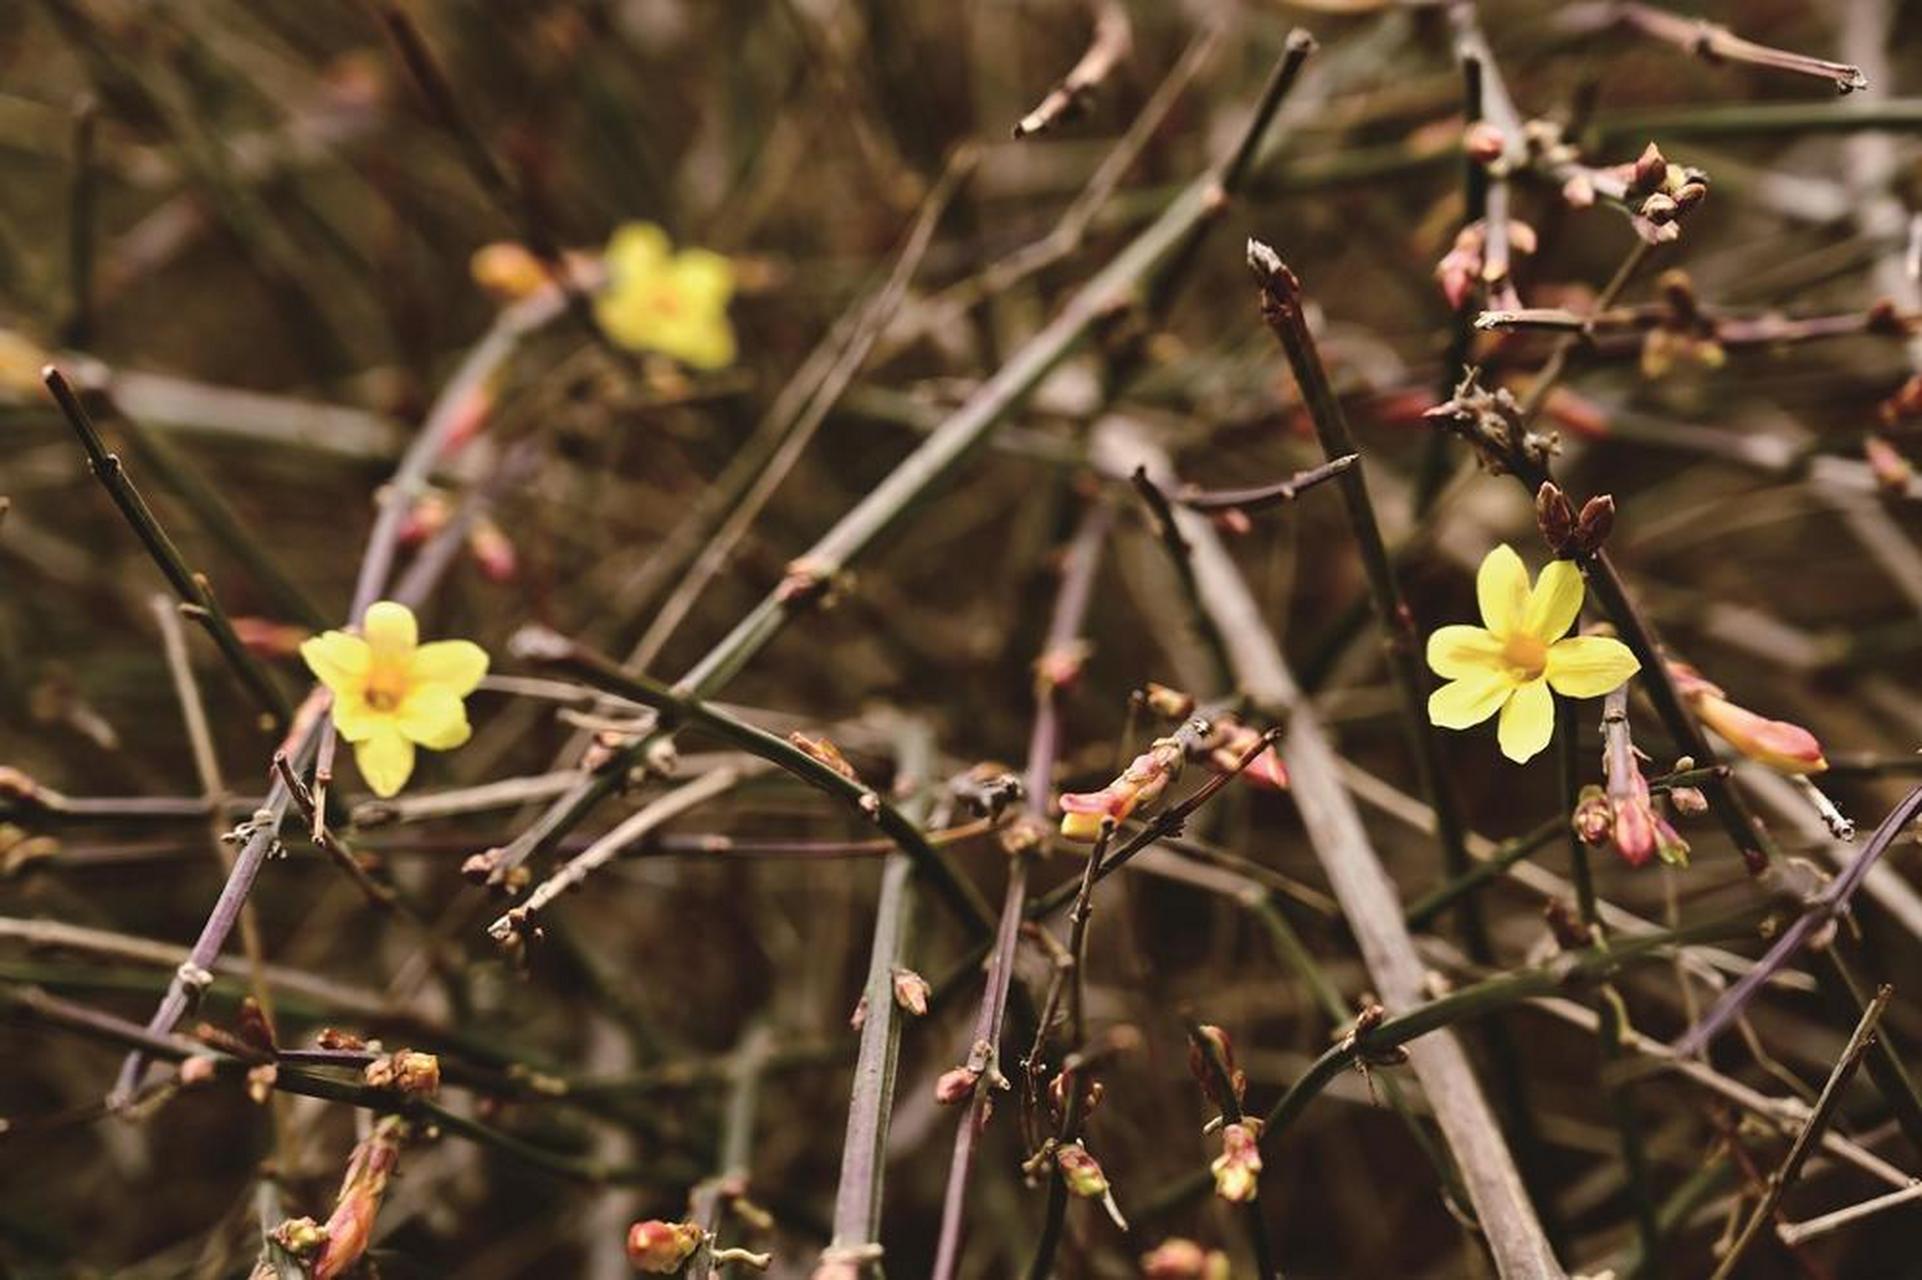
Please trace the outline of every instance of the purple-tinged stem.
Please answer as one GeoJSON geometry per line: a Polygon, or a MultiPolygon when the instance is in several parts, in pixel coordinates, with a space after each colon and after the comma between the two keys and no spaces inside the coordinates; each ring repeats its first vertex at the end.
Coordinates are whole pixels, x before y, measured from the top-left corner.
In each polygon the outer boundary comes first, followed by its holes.
{"type": "MultiPolygon", "coordinates": [[[[994,1092],[1000,1087],[999,1048],[1026,898],[1033,847],[1014,852],[967,1065],[977,1078],[966,1114],[956,1131],[932,1280],[952,1280],[965,1235],[967,1185],[979,1137],[989,1118],[994,1092]]],[[[1053,660],[1074,657],[1092,596],[1102,549],[1112,523],[1112,508],[1099,501],[1085,513],[1065,562],[1036,682],[1036,705],[1026,769],[1026,810],[1029,821],[1041,827],[1048,821],[1053,772],[1060,741],[1059,695],[1061,687],[1053,660]]]]}

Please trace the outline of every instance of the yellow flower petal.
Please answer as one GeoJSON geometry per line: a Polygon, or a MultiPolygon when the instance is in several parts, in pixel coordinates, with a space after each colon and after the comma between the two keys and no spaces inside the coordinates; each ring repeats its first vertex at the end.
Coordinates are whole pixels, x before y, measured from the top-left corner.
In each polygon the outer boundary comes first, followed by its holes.
{"type": "Polygon", "coordinates": [[[379,601],[369,606],[361,621],[362,633],[377,658],[390,660],[410,658],[418,641],[418,627],[414,614],[407,606],[391,601],[379,601]]]}
{"type": "Polygon", "coordinates": [[[429,684],[417,686],[411,690],[394,715],[393,724],[404,737],[430,750],[450,750],[467,742],[471,732],[460,696],[446,686],[429,684]]]}
{"type": "Polygon", "coordinates": [[[351,743],[360,743],[390,729],[393,722],[393,712],[374,709],[366,701],[360,688],[335,691],[331,717],[340,735],[351,743]]]}
{"type": "Polygon", "coordinates": [[[1497,737],[1504,754],[1517,763],[1525,762],[1543,749],[1552,737],[1555,719],[1553,699],[1546,679],[1537,679],[1517,687],[1502,710],[1497,737]]]}
{"type": "Polygon", "coordinates": [[[1520,624],[1530,595],[1527,571],[1519,555],[1509,546],[1502,544],[1490,551],[1481,564],[1477,576],[1477,597],[1484,625],[1493,634],[1504,637],[1520,624]]]}
{"type": "Polygon", "coordinates": [[[718,369],[733,364],[736,353],[735,337],[724,314],[708,319],[676,325],[660,334],[656,349],[697,369],[718,369]]]}
{"type": "Polygon", "coordinates": [[[653,223],[631,222],[618,227],[609,240],[604,256],[613,286],[617,289],[628,280],[657,272],[667,265],[670,249],[670,239],[663,229],[653,223]]]}
{"type": "Polygon", "coordinates": [[[636,350],[650,349],[653,345],[652,336],[654,329],[652,311],[630,296],[604,295],[595,301],[595,318],[611,340],[626,349],[636,350]]]}
{"type": "Polygon", "coordinates": [[[299,651],[306,664],[320,682],[338,695],[344,690],[356,687],[364,680],[371,662],[371,649],[363,639],[338,630],[330,630],[302,642],[299,651]]]}
{"type": "Polygon", "coordinates": [[[1501,707],[1514,688],[1513,682],[1503,675],[1490,673],[1445,684],[1431,693],[1428,704],[1431,723],[1443,728],[1464,729],[1485,721],[1501,707]]]}
{"type": "Polygon", "coordinates": [[[409,678],[413,683],[439,686],[458,696],[464,696],[475,688],[489,669],[489,655],[478,645],[462,639],[431,642],[421,646],[415,651],[409,670],[409,678]]]}
{"type": "Polygon", "coordinates": [[[372,791],[379,797],[386,798],[397,794],[411,775],[415,756],[414,746],[398,731],[392,729],[378,733],[355,746],[356,762],[363,777],[372,791]]]}
{"type": "Polygon", "coordinates": [[[1441,627],[1429,635],[1427,643],[1427,663],[1434,672],[1446,679],[1471,679],[1505,672],[1506,666],[1503,655],[1503,642],[1491,632],[1480,627],[1458,624],[1441,627]]]}
{"type": "Polygon", "coordinates": [[[1601,635],[1563,638],[1549,648],[1545,675],[1555,692],[1566,696],[1580,698],[1596,697],[1611,692],[1640,669],[1640,662],[1623,642],[1601,635]]]}
{"type": "Polygon", "coordinates": [[[734,274],[732,262],[725,256],[708,250],[695,248],[683,251],[675,258],[672,269],[674,287],[684,303],[692,309],[715,313],[724,311],[734,289],[734,274]]]}
{"type": "Polygon", "coordinates": [[[1522,629],[1550,645],[1565,636],[1579,614],[1584,598],[1585,588],[1580,569],[1570,560],[1554,560],[1542,570],[1528,599],[1522,618],[1522,629]]]}

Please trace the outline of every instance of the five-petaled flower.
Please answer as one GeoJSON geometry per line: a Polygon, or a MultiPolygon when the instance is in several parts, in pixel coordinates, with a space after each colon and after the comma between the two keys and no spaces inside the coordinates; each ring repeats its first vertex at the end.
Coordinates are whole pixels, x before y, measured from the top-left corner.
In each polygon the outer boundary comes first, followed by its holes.
{"type": "Polygon", "coordinates": [[[488,669],[489,657],[479,645],[461,639],[419,644],[416,617],[404,604],[380,600],[365,610],[359,635],[334,629],[303,642],[300,652],[307,665],[332,694],[332,719],[339,733],[354,745],[357,765],[370,788],[381,797],[396,795],[412,773],[416,746],[447,751],[464,743],[471,734],[462,699],[476,687],[488,669]]]}
{"type": "Polygon", "coordinates": [[[736,342],[726,311],[734,286],[734,268],[727,257],[698,247],[674,253],[666,232],[651,223],[627,223],[616,229],[604,253],[607,283],[595,302],[595,316],[609,337],[625,348],[657,352],[699,369],[718,369],[733,363],[736,342]]]}
{"type": "Polygon", "coordinates": [[[1456,730],[1475,726],[1500,711],[1498,737],[1503,753],[1516,762],[1526,761],[1548,745],[1555,724],[1552,691],[1569,697],[1588,698],[1607,694],[1637,672],[1640,663],[1621,641],[1602,636],[1568,636],[1584,601],[1584,583],[1574,563],[1557,559],[1543,569],[1531,590],[1524,565],[1514,549],[1501,544],[1486,556],[1477,575],[1477,593],[1484,626],[1452,625],[1439,628],[1428,638],[1427,659],[1431,669],[1448,681],[1429,697],[1429,715],[1435,725],[1456,730]]]}

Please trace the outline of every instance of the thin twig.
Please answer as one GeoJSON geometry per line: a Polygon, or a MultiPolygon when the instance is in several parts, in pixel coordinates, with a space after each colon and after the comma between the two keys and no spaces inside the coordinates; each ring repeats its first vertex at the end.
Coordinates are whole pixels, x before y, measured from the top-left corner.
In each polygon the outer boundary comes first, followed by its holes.
{"type": "Polygon", "coordinates": [[[722,767],[707,772],[665,794],[628,817],[536,887],[527,898],[489,926],[489,933],[500,941],[529,929],[536,914],[568,890],[579,887],[591,873],[622,855],[662,825],[732,788],[744,774],[743,769],[722,767]]]}
{"type": "Polygon", "coordinates": [[[988,1121],[995,1093],[1007,1087],[1000,1056],[1006,1009],[1027,896],[1028,876],[1049,815],[1055,764],[1060,745],[1060,693],[1079,665],[1079,639],[1092,597],[1102,551],[1113,521],[1113,508],[1102,500],[1088,507],[1066,556],[1035,682],[1036,705],[1025,774],[1026,816],[1035,828],[1011,854],[1008,880],[966,1066],[977,1079],[956,1133],[931,1280],[951,1280],[958,1266],[966,1228],[967,1186],[978,1142],[988,1121]]]}
{"type": "MultiPolygon", "coordinates": [[[[1244,1117],[1233,1079],[1222,1057],[1219,1043],[1204,1032],[1191,1018],[1187,1024],[1187,1034],[1194,1052],[1198,1054],[1213,1083],[1213,1095],[1220,1108],[1219,1122],[1222,1127],[1243,1124],[1244,1117]]],[[[1257,1193],[1241,1205],[1241,1214],[1247,1227],[1257,1276],[1262,1280],[1279,1280],[1281,1273],[1274,1261],[1274,1253],[1262,1210],[1262,1202],[1257,1193]]]]}
{"type": "MultiPolygon", "coordinates": [[[[1288,719],[1281,747],[1306,831],[1354,933],[1372,982],[1389,1010],[1412,1009],[1426,998],[1426,969],[1403,922],[1399,896],[1378,859],[1341,778],[1332,748],[1295,684],[1259,606],[1218,536],[1203,517],[1191,512],[1175,512],[1193,549],[1201,596],[1228,641],[1239,687],[1267,714],[1288,719]]],[[[1556,1277],[1563,1273],[1543,1232],[1487,1100],[1457,1039],[1447,1034],[1427,1038],[1411,1050],[1411,1060],[1463,1176],[1472,1204],[1502,1275],[1556,1277]]],[[[1145,441],[1112,431],[1095,441],[1097,462],[1110,457],[1125,471],[1156,454],[1145,441]]]]}
{"type": "Polygon", "coordinates": [[[1778,1224],[1777,1236],[1786,1246],[1793,1247],[1878,1213],[1922,1201],[1922,1182],[1911,1182],[1907,1187],[1800,1222],[1778,1224]]]}
{"type": "MultiPolygon", "coordinates": [[[[1595,990],[1592,1003],[1597,1015],[1598,1074],[1619,1137],[1630,1203],[1633,1211],[1642,1258],[1656,1259],[1660,1241],[1655,1202],[1651,1190],[1644,1136],[1631,1094],[1632,1082],[1611,1071],[1623,1054],[1624,1039],[1630,1032],[1626,1007],[1614,985],[1602,982],[1595,990]]],[[[1609,939],[1598,908],[1587,844],[1576,830],[1572,819],[1582,787],[1580,763],[1580,709],[1575,699],[1560,699],[1556,707],[1561,806],[1581,924],[1589,940],[1605,947],[1609,939]]],[[[1609,779],[1612,787],[1617,781],[1616,739],[1626,742],[1626,683],[1607,695],[1603,711],[1611,736],[1609,779]]]]}
{"type": "Polygon", "coordinates": [[[1037,135],[1085,111],[1086,101],[1107,79],[1117,65],[1129,55],[1132,47],[1132,26],[1126,6],[1117,0],[1099,0],[1090,45],[1081,58],[1035,108],[1013,126],[1012,135],[1016,141],[1037,135]]]}
{"type": "Polygon", "coordinates": [[[793,743],[740,720],[679,687],[671,688],[623,670],[609,659],[547,629],[529,625],[515,634],[508,647],[518,657],[563,670],[611,693],[657,710],[666,728],[683,723],[695,725],[771,763],[845,803],[872,822],[897,843],[915,867],[977,935],[990,932],[993,919],[979,893],[927,839],[926,833],[897,807],[867,785],[839,771],[793,743]]]}
{"type": "Polygon", "coordinates": [[[1676,1043],[1677,1052],[1687,1055],[1699,1054],[1740,1013],[1773,973],[1786,965],[1819,930],[1837,919],[1847,908],[1852,895],[1868,871],[1922,811],[1922,787],[1917,787],[1892,809],[1875,832],[1835,878],[1828,882],[1750,971],[1731,986],[1676,1043]]]}
{"type": "MultiPolygon", "coordinates": [[[[527,333],[553,320],[560,303],[550,295],[538,295],[503,312],[449,380],[422,428],[400,460],[389,484],[379,492],[379,509],[361,560],[350,617],[357,620],[376,599],[390,576],[406,514],[424,486],[450,434],[461,425],[471,395],[499,370],[527,333]]],[[[279,846],[279,829],[293,803],[292,793],[276,780],[255,817],[246,824],[245,837],[222,889],[189,953],[147,1026],[155,1034],[169,1033],[192,1006],[200,989],[198,978],[214,965],[268,856],[279,846]]],[[[332,720],[322,718],[321,704],[310,693],[308,718],[298,725],[285,749],[297,770],[310,760],[323,738],[332,740],[332,720]]],[[[124,1063],[113,1094],[120,1100],[133,1097],[146,1068],[146,1056],[137,1048],[124,1063]]],[[[434,584],[423,581],[418,589],[425,593],[434,584]]]]}
{"type": "MultiPolygon", "coordinates": [[[[733,1058],[731,1089],[723,1123],[719,1160],[714,1175],[696,1189],[691,1199],[691,1218],[703,1229],[703,1239],[686,1266],[686,1280],[706,1280],[715,1273],[717,1237],[729,1208],[748,1193],[755,1125],[763,1081],[774,1042],[768,1026],[757,1022],[744,1034],[733,1058]]],[[[723,1276],[734,1269],[723,1266],[723,1276]]]]}
{"type": "MultiPolygon", "coordinates": [[[[1099,323],[1136,299],[1143,287],[1179,271],[1186,249],[1222,209],[1227,177],[1239,184],[1258,145],[1314,43],[1305,36],[1292,38],[1227,166],[1191,183],[1151,224],[1072,297],[1051,322],[1012,355],[999,370],[789,568],[787,576],[676,684],[694,697],[708,697],[720,689],[795,617],[825,593],[853,562],[896,526],[920,497],[951,475],[1063,360],[1088,340],[1099,323]]],[[[565,835],[613,791],[625,769],[651,751],[660,739],[651,733],[622,748],[605,768],[556,801],[501,851],[494,874],[503,876],[565,835]]]]}
{"type": "Polygon", "coordinates": [[[1298,472],[1284,480],[1264,485],[1242,488],[1205,490],[1183,485],[1172,494],[1173,501],[1198,511],[1209,512],[1228,510],[1252,512],[1293,502],[1306,490],[1338,477],[1359,461],[1359,454],[1350,453],[1298,472]]]}
{"type": "Polygon", "coordinates": [[[264,727],[271,732],[283,731],[292,719],[292,709],[284,693],[241,642],[227,616],[216,601],[206,577],[190,568],[174,543],[146,503],[116,455],[108,451],[78,395],[60,370],[51,365],[42,370],[42,379],[86,452],[92,473],[112,499],[174,591],[175,597],[207,632],[231,670],[261,710],[264,727]]]}
{"type": "Polygon", "coordinates": [[[1724,1255],[1710,1280],[1723,1280],[1732,1275],[1744,1255],[1776,1213],[1782,1197],[1797,1178],[1806,1159],[1833,1117],[1843,1092],[1876,1034],[1876,1028],[1893,992],[1892,987],[1884,985],[1868,1005],[1827,1080],[1818,1099],[1779,1168],[1769,1177],[1763,1194],[1729,1251],[1724,1255]]]}
{"type": "Polygon", "coordinates": [[[1644,3],[1622,3],[1609,6],[1615,20],[1651,37],[1670,43],[1707,63],[1736,62],[1799,74],[1827,81],[1843,94],[1868,88],[1869,81],[1859,67],[1766,46],[1733,34],[1727,27],[1702,19],[1685,18],[1644,3]]]}
{"type": "MultiPolygon", "coordinates": [[[[895,994],[895,974],[906,965],[908,947],[913,935],[915,860],[898,853],[885,862],[862,1001],[864,1011],[854,1072],[829,1246],[822,1254],[823,1264],[841,1260],[859,1265],[879,1259],[882,1197],[898,1055],[904,1012],[895,994]]],[[[902,778],[923,784],[934,754],[926,727],[913,726],[905,734],[899,767],[902,778]]],[[[926,815],[926,792],[913,801],[917,817],[926,815]]]]}

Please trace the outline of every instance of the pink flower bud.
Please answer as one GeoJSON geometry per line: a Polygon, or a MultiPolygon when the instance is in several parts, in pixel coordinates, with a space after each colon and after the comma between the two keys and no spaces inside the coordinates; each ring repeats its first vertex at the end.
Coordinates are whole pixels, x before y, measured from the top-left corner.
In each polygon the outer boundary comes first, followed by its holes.
{"type": "Polygon", "coordinates": [[[1045,689],[1057,689],[1069,686],[1078,678],[1085,664],[1090,648],[1089,644],[1078,642],[1052,648],[1042,653],[1035,663],[1036,682],[1045,689]]]}
{"type": "Polygon", "coordinates": [[[500,301],[506,302],[517,301],[539,291],[550,283],[547,271],[538,258],[523,245],[513,242],[495,242],[483,246],[474,253],[470,261],[470,273],[476,284],[500,301]]]}
{"type": "Polygon", "coordinates": [[[1665,864],[1685,868],[1689,862],[1690,846],[1664,817],[1657,815],[1655,819],[1656,853],[1665,864]]]}
{"type": "Polygon", "coordinates": [[[1655,143],[1649,142],[1642,154],[1628,169],[1627,177],[1630,193],[1638,195],[1658,191],[1667,179],[1668,163],[1655,143]]]}
{"type": "Polygon", "coordinates": [[[918,1017],[927,1015],[931,990],[929,983],[918,973],[906,968],[895,968],[892,973],[892,986],[895,1002],[903,1009],[918,1017]]]}
{"type": "Polygon", "coordinates": [[[678,1271],[699,1246],[702,1238],[702,1229],[694,1222],[669,1222],[657,1219],[636,1222],[629,1227],[626,1242],[626,1249],[630,1262],[637,1270],[652,1274],[672,1274],[678,1271]]]}
{"type": "Polygon", "coordinates": [[[1249,1122],[1226,1125],[1223,1129],[1223,1152],[1211,1165],[1217,1196],[1232,1203],[1245,1203],[1255,1199],[1263,1165],[1255,1131],[1249,1122]]]}
{"type": "Polygon", "coordinates": [[[467,550],[484,578],[491,582],[504,583],[513,580],[518,572],[518,555],[514,544],[495,522],[484,517],[474,522],[467,535],[467,550]]]}
{"type": "Polygon", "coordinates": [[[403,546],[414,546],[425,541],[445,528],[452,516],[452,507],[445,495],[436,490],[425,493],[415,501],[401,521],[398,537],[403,546]]]}
{"type": "Polygon", "coordinates": [[[1081,1081],[1082,1117],[1084,1122],[1095,1113],[1105,1095],[1105,1087],[1100,1081],[1091,1079],[1082,1074],[1064,1071],[1056,1075],[1049,1083],[1048,1097],[1051,1112],[1058,1122],[1065,1116],[1068,1084],[1070,1079],[1081,1081]]]}
{"type": "Polygon", "coordinates": [[[363,1079],[370,1087],[393,1090],[401,1093],[431,1095],[437,1092],[440,1084],[440,1068],[436,1055],[403,1049],[373,1060],[364,1068],[363,1079]]]}
{"type": "Polygon", "coordinates": [[[1828,767],[1820,743],[1808,730],[1792,723],[1769,719],[1714,695],[1705,694],[1693,699],[1696,712],[1706,724],[1744,756],[1787,774],[1804,774],[1822,772],[1828,767]]]}
{"type": "Polygon", "coordinates": [[[396,1116],[389,1116],[376,1123],[374,1130],[353,1152],[335,1210],[323,1228],[326,1238],[320,1254],[309,1269],[313,1280],[331,1280],[355,1265],[366,1252],[389,1181],[398,1164],[401,1146],[410,1133],[406,1121],[396,1116]]]}
{"type": "Polygon", "coordinates": [[[251,655],[271,660],[287,659],[296,655],[301,644],[313,634],[307,628],[254,616],[239,616],[231,619],[236,636],[251,655]]]}
{"type": "Polygon", "coordinates": [[[1110,1185],[1100,1165],[1081,1143],[1075,1142],[1062,1145],[1055,1150],[1055,1159],[1065,1184],[1071,1193],[1082,1198],[1102,1198],[1110,1192],[1110,1185]]]}
{"type": "Polygon", "coordinates": [[[1572,207],[1580,209],[1592,206],[1597,198],[1593,177],[1586,171],[1579,171],[1567,179],[1562,188],[1563,199],[1572,207]]]}
{"type": "Polygon", "coordinates": [[[1143,696],[1148,707],[1158,715],[1168,720],[1181,720],[1192,714],[1195,704],[1193,697],[1185,692],[1157,683],[1150,682],[1144,687],[1143,696]]]}
{"type": "Polygon", "coordinates": [[[943,1073],[937,1080],[935,1087],[935,1100],[939,1105],[948,1106],[959,1105],[966,1102],[971,1098],[980,1078],[978,1073],[965,1066],[960,1066],[943,1073]]]}
{"type": "Polygon", "coordinates": [[[1219,1250],[1205,1250],[1199,1243],[1183,1238],[1170,1238],[1139,1259],[1144,1280],[1230,1280],[1231,1271],[1228,1256],[1219,1250]]]}
{"type": "Polygon", "coordinates": [[[1864,456],[1879,487],[1884,491],[1896,496],[1904,496],[1908,493],[1915,474],[1913,465],[1884,437],[1871,433],[1864,437],[1864,456]]]}
{"type": "MultiPolygon", "coordinates": [[[[1232,1040],[1226,1030],[1214,1025],[1204,1025],[1199,1028],[1200,1037],[1212,1046],[1228,1079],[1236,1104],[1240,1103],[1246,1092],[1246,1074],[1237,1067],[1232,1040]]],[[[1202,1046],[1191,1039],[1189,1048],[1188,1067],[1208,1098],[1218,1107],[1226,1107],[1226,1102],[1220,1095],[1215,1072],[1204,1054],[1202,1046]]]]}
{"type": "Polygon", "coordinates": [[[1609,839],[1613,824],[1612,812],[1605,793],[1601,787],[1591,784],[1582,788],[1573,812],[1572,824],[1579,838],[1587,845],[1598,846],[1609,839]]]}
{"type": "MultiPolygon", "coordinates": [[[[1225,718],[1217,724],[1217,733],[1208,757],[1209,766],[1218,772],[1229,773],[1236,769],[1245,755],[1257,745],[1262,735],[1251,727],[1230,718],[1225,718]]],[[[1289,785],[1289,777],[1286,767],[1277,750],[1271,744],[1242,770],[1241,776],[1251,784],[1270,790],[1285,791],[1289,785]]]]}
{"type": "Polygon", "coordinates": [[[1668,793],[1669,802],[1678,813],[1693,816],[1707,813],[1708,803],[1705,794],[1697,787],[1673,787],[1668,793]]]}
{"type": "Polygon", "coordinates": [[[824,737],[812,738],[798,731],[788,733],[788,742],[846,779],[858,781],[858,777],[852,765],[832,742],[824,737]]]}
{"type": "Polygon", "coordinates": [[[1463,145],[1465,153],[1478,164],[1487,165],[1500,159],[1506,150],[1507,141],[1506,136],[1500,128],[1486,121],[1478,121],[1468,127],[1463,133],[1463,145]]]}
{"type": "Polygon", "coordinates": [[[451,457],[477,437],[484,428],[494,405],[494,390],[490,384],[483,382],[471,386],[448,411],[454,416],[445,434],[442,453],[443,457],[451,457]]]}

